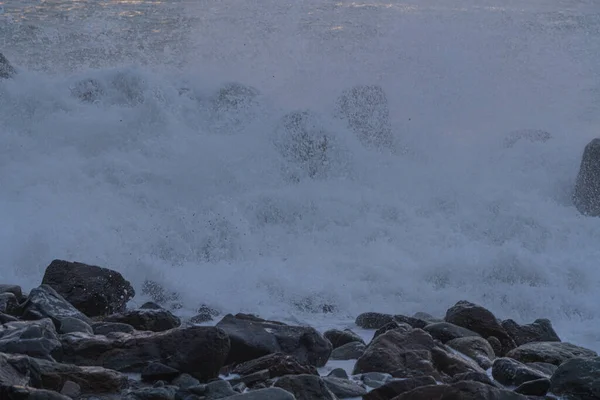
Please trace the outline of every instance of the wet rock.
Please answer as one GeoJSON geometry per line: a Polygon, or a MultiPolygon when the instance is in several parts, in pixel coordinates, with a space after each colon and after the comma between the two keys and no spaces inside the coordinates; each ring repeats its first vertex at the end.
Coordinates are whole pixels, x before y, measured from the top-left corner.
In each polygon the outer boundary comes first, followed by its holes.
{"type": "Polygon", "coordinates": [[[403,332],[408,332],[412,330],[413,328],[409,325],[405,323],[399,323],[395,321],[391,321],[393,322],[388,323],[376,330],[374,334],[372,339],[373,339],[391,330],[399,330],[403,332]]]}
{"type": "Polygon", "coordinates": [[[3,324],[11,322],[15,322],[19,321],[19,319],[15,317],[10,315],[4,314],[0,312],[0,324],[3,324]]]}
{"type": "Polygon", "coordinates": [[[127,301],[134,297],[135,291],[131,285],[119,272],[106,268],[75,262],[70,262],[62,260],[54,260],[46,269],[42,284],[50,286],[65,299],[84,314],[91,317],[102,316],[124,311],[127,301]]]}
{"type": "Polygon", "coordinates": [[[89,334],[93,334],[93,330],[90,325],[78,319],[74,318],[67,317],[60,321],[60,326],[57,331],[61,334],[64,334],[76,332],[81,332],[89,334]]]}
{"type": "Polygon", "coordinates": [[[164,308],[160,305],[154,302],[150,301],[151,302],[146,302],[139,307],[140,310],[163,310],[164,308]]]}
{"type": "Polygon", "coordinates": [[[237,363],[252,360],[273,353],[282,353],[292,355],[302,364],[308,364],[320,367],[325,365],[332,351],[331,343],[312,327],[294,326],[283,325],[237,318],[229,313],[216,325],[227,333],[231,341],[231,349],[227,363],[237,363]]]}
{"type": "Polygon", "coordinates": [[[363,374],[359,377],[365,385],[372,388],[377,388],[393,380],[393,378],[390,374],[377,372],[370,372],[363,374]]]}
{"type": "Polygon", "coordinates": [[[413,318],[419,319],[425,321],[429,324],[441,322],[444,322],[443,319],[437,318],[428,313],[424,312],[418,312],[413,315],[413,318]]]}
{"type": "Polygon", "coordinates": [[[475,360],[480,367],[484,369],[488,369],[492,366],[492,362],[495,358],[495,354],[491,346],[488,341],[480,337],[466,337],[454,339],[446,343],[446,345],[475,360]]]}
{"type": "Polygon", "coordinates": [[[532,363],[526,363],[525,365],[533,369],[541,372],[549,376],[552,376],[557,369],[559,367],[556,365],[547,363],[539,362],[536,362],[532,363]]]}
{"type": "Polygon", "coordinates": [[[187,388],[200,385],[200,382],[196,379],[187,374],[183,373],[185,374],[180,374],[179,376],[172,380],[172,384],[179,387],[183,389],[187,389],[187,388]]]}
{"type": "Polygon", "coordinates": [[[129,310],[122,313],[112,314],[104,319],[105,322],[110,322],[121,323],[131,325],[135,329],[145,331],[160,332],[172,329],[180,326],[181,322],[179,318],[174,315],[169,311],[161,308],[157,309],[151,308],[144,308],[146,309],[129,310]]]}
{"type": "Polygon", "coordinates": [[[281,388],[293,394],[296,400],[336,400],[336,396],[330,391],[324,381],[320,377],[313,375],[288,375],[279,379],[274,386],[281,388]]]}
{"type": "Polygon", "coordinates": [[[557,365],[558,366],[569,359],[581,357],[597,357],[597,353],[591,350],[565,342],[532,342],[518,347],[507,354],[507,357],[512,358],[524,363],[541,362],[557,365]]]}
{"type": "Polygon", "coordinates": [[[286,375],[294,375],[309,374],[318,375],[318,371],[314,366],[307,364],[301,364],[295,357],[281,353],[274,353],[256,359],[239,364],[232,370],[232,373],[244,376],[252,374],[265,369],[269,371],[270,378],[274,378],[286,375]]]}
{"type": "Polygon", "coordinates": [[[595,138],[586,145],[583,152],[580,168],[576,181],[573,196],[573,202],[579,212],[584,215],[591,216],[600,216],[600,138],[595,138]]]}
{"type": "Polygon", "coordinates": [[[133,390],[129,390],[124,393],[123,400],[175,400],[176,388],[172,387],[146,387],[133,390]]]}
{"type": "Polygon", "coordinates": [[[366,347],[363,343],[357,342],[352,342],[344,345],[334,350],[331,354],[330,359],[335,360],[347,360],[358,359],[364,354],[366,347]]]}
{"type": "Polygon", "coordinates": [[[7,79],[11,78],[16,74],[16,70],[15,69],[10,63],[6,57],[1,53],[0,54],[0,79],[7,79]]]}
{"type": "Polygon", "coordinates": [[[592,357],[588,358],[575,358],[568,360],[561,364],[551,378],[551,383],[550,390],[553,394],[576,400],[590,400],[600,398],[600,357],[592,357]]]}
{"type": "Polygon", "coordinates": [[[116,334],[115,337],[93,336],[78,334],[63,335],[62,339],[63,349],[63,361],[79,365],[97,365],[123,372],[141,372],[146,365],[151,362],[159,362],[203,381],[216,378],[225,363],[230,347],[228,335],[219,328],[193,326],[156,333],[152,332],[135,332],[131,334],[116,334]]]}
{"type": "Polygon", "coordinates": [[[283,158],[290,162],[296,169],[296,174],[301,174],[306,175],[311,178],[325,177],[330,167],[330,151],[332,147],[333,136],[325,130],[319,116],[311,111],[305,110],[288,113],[284,116],[276,129],[275,136],[275,146],[283,158]]]}
{"type": "Polygon", "coordinates": [[[527,400],[527,397],[509,390],[501,389],[475,381],[461,381],[451,385],[423,386],[397,396],[394,400],[527,400]]]}
{"type": "Polygon", "coordinates": [[[372,372],[378,372],[391,373],[399,369],[406,369],[410,370],[414,368],[421,372],[423,366],[427,365],[427,359],[430,355],[430,351],[435,345],[432,337],[421,329],[416,329],[406,333],[395,330],[389,331],[373,340],[364,353],[357,361],[355,365],[353,374],[372,372]]]}
{"type": "Polygon", "coordinates": [[[407,324],[416,329],[424,329],[426,325],[427,326],[431,323],[422,319],[401,315],[394,315],[394,321],[401,324],[407,324]]]}
{"type": "Polygon", "coordinates": [[[553,329],[551,322],[547,319],[537,319],[532,324],[524,325],[519,325],[514,320],[509,319],[502,322],[503,327],[514,340],[517,346],[532,342],[560,342],[561,340],[553,329]]]}
{"type": "Polygon", "coordinates": [[[178,370],[163,364],[156,362],[152,362],[143,369],[141,373],[141,377],[142,381],[149,382],[155,382],[161,380],[169,382],[177,377],[181,374],[178,370]]]}
{"type": "Polygon", "coordinates": [[[503,349],[502,344],[499,339],[493,336],[491,336],[487,338],[488,343],[489,343],[493,350],[495,355],[503,354],[502,353],[503,349]]]}
{"type": "Polygon", "coordinates": [[[18,308],[19,304],[17,298],[13,293],[6,292],[4,293],[0,293],[0,312],[5,314],[14,315],[18,313],[18,308]]]}
{"type": "Polygon", "coordinates": [[[273,387],[264,389],[252,391],[224,398],[223,400],[298,400],[291,393],[287,391],[277,387],[273,387]]]}
{"type": "Polygon", "coordinates": [[[348,329],[343,331],[335,329],[325,331],[324,337],[328,339],[331,343],[334,349],[335,349],[349,343],[354,342],[359,342],[364,344],[364,340],[360,336],[348,329]]]}
{"type": "Polygon", "coordinates": [[[378,329],[385,325],[394,321],[393,315],[388,314],[384,314],[373,312],[368,312],[359,315],[355,321],[356,325],[362,328],[367,329],[378,329]]]}
{"type": "Polygon", "coordinates": [[[393,380],[371,391],[363,396],[363,400],[390,400],[401,394],[422,386],[436,385],[436,382],[434,378],[430,376],[422,376],[424,377],[419,377],[400,380],[393,380]]]}
{"type": "Polygon", "coordinates": [[[466,301],[459,301],[447,311],[445,321],[468,329],[478,333],[484,337],[494,336],[498,338],[502,344],[503,348],[503,352],[497,355],[502,356],[517,346],[513,340],[491,312],[483,307],[466,301]]]}
{"type": "Polygon", "coordinates": [[[206,390],[204,394],[206,400],[213,400],[220,399],[225,397],[232,396],[238,394],[232,388],[229,382],[222,380],[218,380],[208,383],[206,386],[206,390]]]}
{"type": "Polygon", "coordinates": [[[449,381],[449,383],[456,383],[462,381],[474,381],[482,383],[493,386],[499,388],[505,388],[494,381],[484,372],[464,372],[466,373],[455,374],[449,381]]]}
{"type": "Polygon", "coordinates": [[[61,354],[61,344],[58,338],[54,325],[50,319],[44,319],[36,321],[26,321],[10,322],[0,326],[0,352],[18,354],[22,354],[43,359],[53,360],[55,357],[60,358],[61,354]]]}
{"type": "Polygon", "coordinates": [[[105,335],[116,332],[125,333],[131,333],[135,330],[131,325],[123,323],[109,322],[100,322],[92,324],[93,334],[98,335],[105,335]]]}
{"type": "Polygon", "coordinates": [[[427,332],[435,339],[439,340],[443,343],[446,343],[451,340],[459,338],[468,337],[479,337],[479,334],[470,330],[450,323],[444,322],[440,322],[427,325],[424,329],[427,332]]]}
{"type": "Polygon", "coordinates": [[[504,141],[505,148],[511,148],[518,142],[522,140],[526,140],[532,142],[537,142],[544,143],[552,138],[551,134],[546,131],[538,129],[521,129],[512,132],[508,135],[504,141]]]}
{"type": "Polygon", "coordinates": [[[267,369],[265,369],[245,375],[237,379],[233,379],[229,381],[233,387],[239,383],[243,383],[245,385],[253,386],[257,383],[262,383],[268,381],[271,377],[270,371],[267,369]]]}
{"type": "Polygon", "coordinates": [[[337,115],[347,121],[349,126],[359,138],[363,144],[389,148],[393,143],[387,96],[382,88],[377,85],[358,85],[350,89],[345,90],[337,100],[337,115]]]}
{"type": "Polygon", "coordinates": [[[532,369],[521,363],[510,358],[499,358],[494,361],[492,368],[492,375],[495,380],[505,385],[518,386],[526,382],[527,382],[539,379],[547,379],[551,377],[537,370],[532,369]]]}
{"type": "Polygon", "coordinates": [[[30,387],[16,386],[0,386],[0,398],[8,400],[73,400],[70,398],[56,392],[42,389],[35,389],[30,387]]]}
{"type": "Polygon", "coordinates": [[[436,347],[431,350],[432,360],[434,365],[437,370],[451,377],[456,376],[454,375],[470,372],[484,372],[484,370],[472,360],[461,357],[460,356],[439,347],[436,347]]]}
{"type": "Polygon", "coordinates": [[[68,380],[64,383],[64,384],[60,392],[63,395],[72,398],[72,399],[77,398],[81,395],[82,391],[80,385],[72,381],[68,380]]]}
{"type": "Polygon", "coordinates": [[[22,288],[20,286],[16,285],[4,284],[0,284],[0,294],[8,293],[12,293],[15,297],[16,298],[18,303],[21,303],[24,299],[22,292],[22,288]]]}
{"type": "Polygon", "coordinates": [[[326,376],[331,377],[333,377],[345,379],[349,379],[348,373],[342,368],[335,368],[326,376]]]}
{"type": "Polygon", "coordinates": [[[215,317],[219,315],[218,311],[209,307],[205,305],[203,305],[197,310],[198,314],[192,317],[190,320],[191,323],[195,323],[197,324],[205,322],[212,321],[215,317]]]}
{"type": "Polygon", "coordinates": [[[76,318],[90,325],[92,320],[74,307],[51,287],[47,285],[42,285],[36,288],[31,291],[27,300],[21,305],[22,315],[24,319],[34,320],[42,318],[50,318],[59,330],[62,320],[68,318],[76,318]]]}
{"type": "Polygon", "coordinates": [[[514,391],[521,394],[529,396],[545,396],[550,388],[550,380],[543,378],[535,380],[526,382],[518,386],[514,391]]]}
{"type": "Polygon", "coordinates": [[[323,377],[322,379],[325,383],[328,389],[336,396],[341,399],[352,398],[363,396],[367,393],[366,389],[355,382],[351,380],[331,377],[323,377]]]}

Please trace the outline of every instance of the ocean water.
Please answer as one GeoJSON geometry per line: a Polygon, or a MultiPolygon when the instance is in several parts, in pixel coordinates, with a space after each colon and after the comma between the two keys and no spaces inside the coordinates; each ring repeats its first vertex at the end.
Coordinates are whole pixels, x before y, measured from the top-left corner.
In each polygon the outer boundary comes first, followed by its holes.
{"type": "Polygon", "coordinates": [[[526,323],[549,317],[562,338],[600,351],[600,219],[580,216],[570,200],[584,144],[600,134],[600,8],[596,1],[346,1],[42,1],[1,0],[0,49],[20,71],[14,80],[0,82],[0,282],[36,287],[52,258],[75,260],[117,269],[139,289],[148,278],[179,294],[183,314],[192,314],[201,303],[225,312],[247,312],[324,327],[349,326],[359,312],[374,311],[410,314],[422,310],[441,317],[457,300],[466,299],[488,307],[499,317],[526,323]],[[381,85],[388,98],[393,140],[384,147],[366,146],[335,114],[336,100],[342,91],[360,84],[381,85]],[[308,167],[293,156],[299,150],[280,127],[284,114],[309,109],[313,125],[330,136],[326,159],[308,167]],[[231,82],[254,88],[244,101],[223,101],[218,91],[231,82]],[[526,129],[543,130],[552,136],[546,141],[520,140],[507,147],[511,132],[526,129]]]}

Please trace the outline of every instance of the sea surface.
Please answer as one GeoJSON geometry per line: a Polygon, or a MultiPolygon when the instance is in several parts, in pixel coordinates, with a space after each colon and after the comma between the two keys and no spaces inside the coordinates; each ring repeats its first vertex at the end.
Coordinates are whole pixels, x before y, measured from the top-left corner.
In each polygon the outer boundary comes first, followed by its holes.
{"type": "MultiPolygon", "coordinates": [[[[40,284],[45,267],[54,259],[74,260],[114,268],[134,283],[140,294],[143,281],[151,278],[179,296],[181,315],[192,315],[201,303],[225,312],[250,312],[269,318],[313,324],[321,328],[350,326],[359,312],[370,311],[410,314],[422,310],[441,317],[457,300],[466,299],[487,307],[499,317],[526,323],[549,317],[562,339],[600,351],[600,219],[582,217],[572,205],[571,194],[584,145],[600,133],[600,3],[596,1],[505,0],[321,1],[254,0],[244,1],[26,1],[0,0],[0,49],[20,71],[14,80],[0,82],[0,282],[21,284],[27,290],[40,284]],[[394,141],[385,147],[367,146],[335,114],[336,99],[345,90],[360,84],[381,85],[388,99],[394,141]],[[326,161],[311,173],[285,150],[294,148],[280,128],[283,115],[309,109],[317,127],[331,138],[326,161]],[[219,89],[232,82],[254,88],[251,101],[218,102],[219,89]],[[516,130],[543,130],[550,139],[507,141],[516,130]]],[[[131,305],[140,305],[146,297],[138,295],[131,305]]]]}

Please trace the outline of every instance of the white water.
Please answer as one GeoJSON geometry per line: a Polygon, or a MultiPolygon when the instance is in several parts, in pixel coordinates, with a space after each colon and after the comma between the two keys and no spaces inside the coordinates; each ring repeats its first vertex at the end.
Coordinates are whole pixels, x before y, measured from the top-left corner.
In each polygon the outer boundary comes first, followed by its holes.
{"type": "Polygon", "coordinates": [[[439,315],[461,298],[488,306],[499,317],[530,323],[534,318],[550,318],[563,339],[599,350],[600,219],[581,217],[569,201],[583,146],[598,133],[600,117],[600,7],[592,1],[486,1],[324,2],[320,1],[180,2],[28,2],[4,0],[0,22],[0,50],[21,70],[16,80],[0,83],[0,282],[37,286],[48,263],[56,257],[116,268],[138,286],[149,277],[180,293],[189,313],[202,302],[226,312],[254,312],[267,317],[293,318],[321,325],[343,325],[364,310],[410,314],[420,310],[439,315]],[[326,175],[293,183],[288,174],[297,166],[285,160],[274,145],[275,126],[284,113],[303,107],[318,112],[337,142],[326,175]],[[396,150],[383,152],[365,148],[346,127],[330,117],[337,95],[360,82],[382,85],[389,99],[396,150]],[[228,80],[250,85],[261,91],[260,104],[243,112],[214,111],[208,98],[228,80]],[[508,150],[502,144],[509,131],[526,128],[547,130],[554,137],[545,143],[521,141],[508,150]],[[95,104],[80,102],[69,90],[88,77],[107,88],[95,104]],[[336,314],[306,313],[294,305],[307,299],[337,306],[336,314]]]}

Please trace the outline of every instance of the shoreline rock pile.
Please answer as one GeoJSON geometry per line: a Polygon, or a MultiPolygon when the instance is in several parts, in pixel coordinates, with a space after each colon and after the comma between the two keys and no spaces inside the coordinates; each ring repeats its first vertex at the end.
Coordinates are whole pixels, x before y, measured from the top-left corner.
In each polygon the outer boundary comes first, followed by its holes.
{"type": "Polygon", "coordinates": [[[245,314],[227,314],[214,326],[199,326],[179,318],[156,303],[147,303],[137,309],[127,309],[125,303],[135,295],[132,285],[118,272],[106,268],[55,259],[48,267],[41,284],[25,296],[17,285],[0,284],[0,398],[10,400],[34,399],[55,400],[255,400],[309,400],[314,399],[415,400],[444,399],[448,400],[543,399],[555,395],[574,400],[600,399],[600,358],[594,351],[561,341],[548,320],[539,319],[528,325],[520,325],[512,320],[499,321],[489,310],[467,301],[460,301],[450,308],[442,320],[421,312],[412,316],[365,313],[356,318],[357,327],[376,330],[370,344],[350,329],[319,332],[311,327],[290,325],[245,314]],[[318,370],[331,360],[356,360],[351,376],[342,369],[336,369],[321,377],[318,370]]]}

